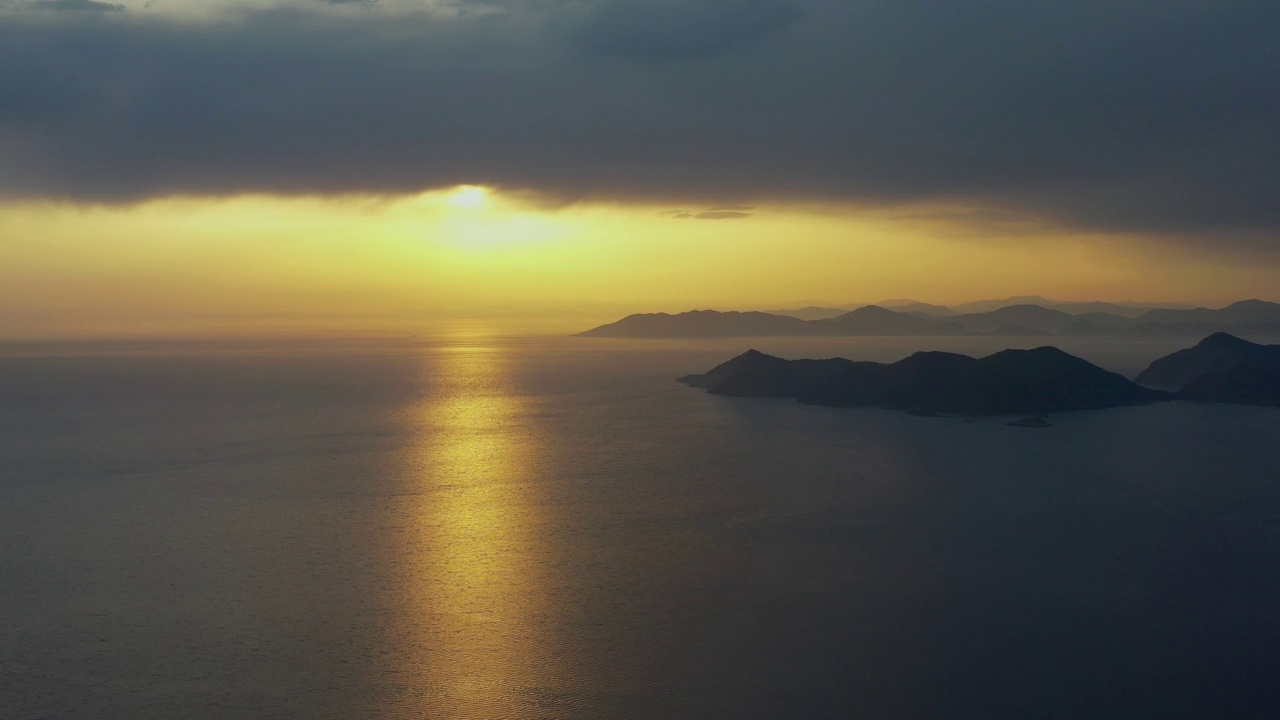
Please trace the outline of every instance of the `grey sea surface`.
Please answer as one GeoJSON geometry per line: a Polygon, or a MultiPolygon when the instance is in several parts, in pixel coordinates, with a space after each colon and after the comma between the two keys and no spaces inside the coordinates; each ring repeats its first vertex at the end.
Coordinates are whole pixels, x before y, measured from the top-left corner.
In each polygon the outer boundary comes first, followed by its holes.
{"type": "MultiPolygon", "coordinates": [[[[706,369],[751,347],[785,356],[894,360],[921,348],[979,353],[1051,342],[1025,338],[869,338],[683,342],[494,337],[479,331],[400,341],[56,344],[0,346],[0,717],[21,720],[456,718],[462,719],[873,718],[1275,718],[1280,710],[1280,410],[1174,403],[1055,415],[1050,429],[1008,428],[1004,418],[975,421],[719,397],[679,385],[672,378],[706,369]]],[[[1073,341],[1059,346],[1128,376],[1186,341],[1073,341]]]]}

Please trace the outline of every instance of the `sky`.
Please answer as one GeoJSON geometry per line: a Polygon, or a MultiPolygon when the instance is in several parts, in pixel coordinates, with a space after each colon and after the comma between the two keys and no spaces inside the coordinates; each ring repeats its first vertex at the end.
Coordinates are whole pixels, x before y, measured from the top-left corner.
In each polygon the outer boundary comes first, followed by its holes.
{"type": "Polygon", "coordinates": [[[942,304],[1009,295],[1221,305],[1247,296],[1280,301],[1280,45],[1280,3],[1222,0],[1015,2],[1008,0],[378,0],[126,0],[0,0],[0,337],[93,337],[208,333],[401,334],[468,317],[529,329],[603,322],[631,312],[703,308],[764,309],[909,297],[942,304]]]}

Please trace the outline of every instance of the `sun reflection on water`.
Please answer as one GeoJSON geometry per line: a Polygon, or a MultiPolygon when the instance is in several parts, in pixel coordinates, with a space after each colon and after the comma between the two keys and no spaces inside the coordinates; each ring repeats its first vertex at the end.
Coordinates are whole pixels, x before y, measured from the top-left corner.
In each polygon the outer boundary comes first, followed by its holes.
{"type": "Polygon", "coordinates": [[[464,718],[529,718],[545,716],[545,697],[555,675],[554,646],[547,634],[546,546],[539,534],[540,517],[531,479],[537,448],[536,434],[527,421],[527,405],[511,385],[509,359],[500,346],[486,346],[481,339],[470,338],[432,353],[428,382],[434,388],[420,409],[419,477],[423,485],[408,533],[411,557],[410,605],[420,616],[410,621],[415,637],[415,667],[433,717],[464,718]]]}

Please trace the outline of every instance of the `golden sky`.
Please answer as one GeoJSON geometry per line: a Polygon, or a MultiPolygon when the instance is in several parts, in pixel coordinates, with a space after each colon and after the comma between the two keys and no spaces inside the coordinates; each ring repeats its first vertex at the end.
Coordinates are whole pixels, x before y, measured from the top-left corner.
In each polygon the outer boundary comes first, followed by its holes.
{"type": "Polygon", "coordinates": [[[640,312],[865,304],[897,297],[942,304],[1029,294],[1056,299],[1226,304],[1242,299],[1280,300],[1280,152],[1275,39],[1280,3],[1166,2],[974,3],[772,0],[0,0],[0,338],[245,334],[402,335],[474,318],[516,332],[568,332],[640,312]]]}
{"type": "Polygon", "coordinates": [[[132,204],[7,203],[0,211],[0,335],[15,338],[244,334],[413,334],[457,319],[480,318],[514,331],[555,332],[584,328],[634,312],[781,308],[813,303],[841,305],[907,297],[941,304],[1020,294],[1038,294],[1057,299],[1184,301],[1218,304],[1272,293],[1280,274],[1267,265],[1220,257],[1211,262],[1178,246],[1119,235],[1089,235],[947,207],[865,210],[854,207],[781,205],[712,211],[745,217],[709,220],[691,218],[709,208],[591,203],[550,206],[470,185],[408,197],[168,199],[132,204]]]}

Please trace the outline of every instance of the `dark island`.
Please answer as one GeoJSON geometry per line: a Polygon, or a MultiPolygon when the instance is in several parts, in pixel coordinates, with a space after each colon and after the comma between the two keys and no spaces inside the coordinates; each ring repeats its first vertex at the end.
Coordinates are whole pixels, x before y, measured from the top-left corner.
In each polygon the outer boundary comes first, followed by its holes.
{"type": "Polygon", "coordinates": [[[1177,399],[1199,402],[1243,404],[1280,407],[1280,372],[1273,372],[1247,367],[1242,367],[1206,375],[1195,380],[1183,387],[1176,395],[1177,399]]]}
{"type": "MultiPolygon", "coordinates": [[[[790,397],[803,403],[844,407],[873,407],[904,410],[919,415],[1040,415],[1052,412],[1106,408],[1175,399],[1280,406],[1280,347],[1259,345],[1225,334],[1214,334],[1193,348],[1156,360],[1135,382],[1053,347],[1003,351],[980,359],[948,352],[919,352],[895,363],[859,362],[839,358],[787,360],[751,350],[702,374],[685,376],[679,381],[715,394],[742,397],[790,397]],[[1176,392],[1155,388],[1150,384],[1161,384],[1176,392]]],[[[1029,418],[1018,423],[1025,427],[1047,427],[1029,418]]]]}
{"type": "Polygon", "coordinates": [[[856,362],[838,358],[825,360],[785,360],[752,350],[703,374],[683,377],[680,381],[716,394],[749,397],[793,397],[804,403],[846,407],[866,406],[906,410],[922,414],[944,413],[974,415],[1029,414],[1133,405],[1167,398],[1169,393],[1144,387],[1055,348],[1045,347],[1029,350],[1007,350],[980,359],[946,352],[921,352],[894,363],[856,362]]]}
{"type": "Polygon", "coordinates": [[[1211,334],[1193,347],[1173,353],[1157,360],[1134,379],[1141,384],[1158,387],[1181,388],[1204,376],[1246,368],[1268,373],[1280,373],[1280,345],[1264,345],[1248,341],[1224,332],[1211,334]]]}
{"type": "Polygon", "coordinates": [[[1194,347],[1179,351],[1155,361],[1136,378],[1137,382],[1151,386],[1177,389],[1176,398],[1194,401],[1280,406],[1280,345],[1263,345],[1250,342],[1226,333],[1216,333],[1204,339],[1194,347]]]}

